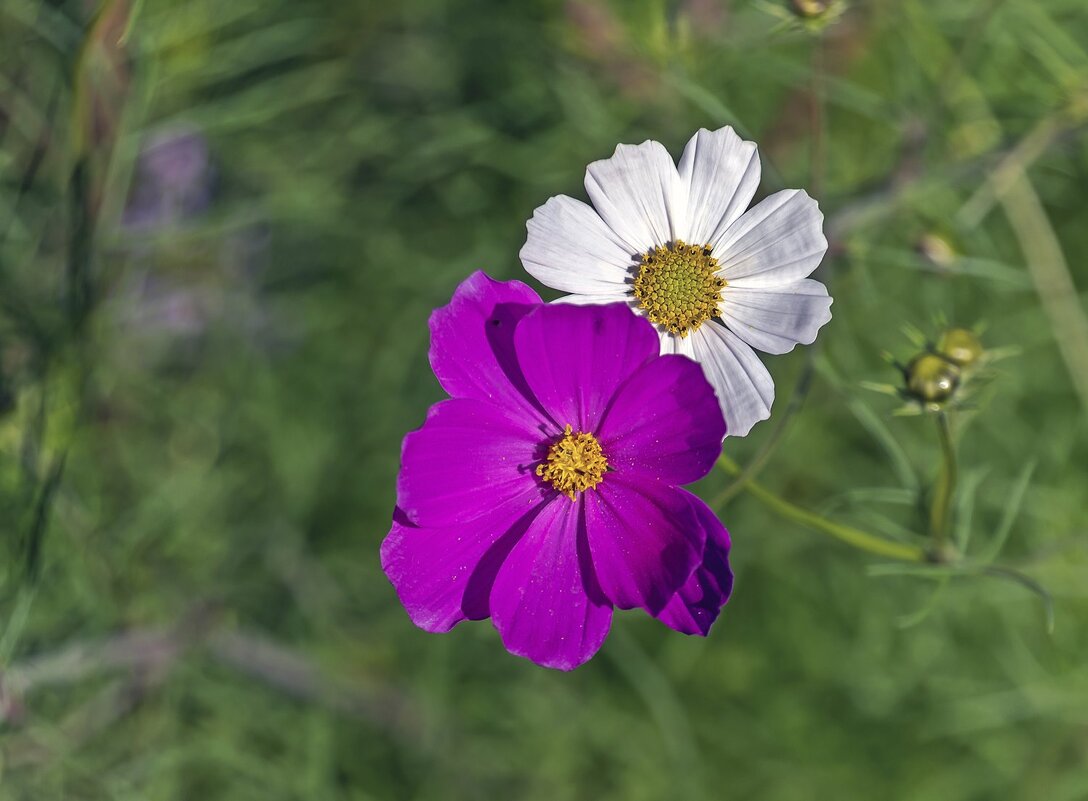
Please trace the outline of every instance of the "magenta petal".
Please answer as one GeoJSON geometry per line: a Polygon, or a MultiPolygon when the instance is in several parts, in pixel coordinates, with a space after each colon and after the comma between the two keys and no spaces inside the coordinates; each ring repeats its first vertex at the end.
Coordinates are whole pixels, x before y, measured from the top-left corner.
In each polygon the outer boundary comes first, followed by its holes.
{"type": "Polygon", "coordinates": [[[529,387],[545,409],[560,427],[570,424],[578,431],[594,432],[606,407],[618,387],[640,366],[659,352],[659,339],[651,324],[631,311],[625,304],[618,303],[599,306],[578,306],[563,304],[537,307],[518,322],[514,338],[516,352],[529,387]]]}
{"type": "Polygon", "coordinates": [[[588,540],[595,573],[605,595],[615,606],[625,609],[640,607],[656,616],[691,575],[702,559],[706,534],[684,492],[670,487],[639,487],[618,474],[607,474],[602,484],[584,494],[588,540]]]}
{"type": "Polygon", "coordinates": [[[581,521],[580,504],[559,497],[544,507],[509,554],[494,583],[490,605],[494,624],[509,652],[547,667],[570,671],[588,660],[600,648],[611,626],[612,608],[602,595],[594,577],[585,548],[585,533],[581,521]]]}
{"type": "Polygon", "coordinates": [[[514,353],[513,336],[516,323],[531,309],[541,304],[539,296],[525,284],[516,281],[498,282],[478,270],[458,286],[449,304],[434,311],[429,322],[431,333],[430,363],[439,383],[451,396],[489,401],[511,408],[524,409],[534,417],[540,417],[539,410],[529,395],[514,353]]]}
{"type": "Polygon", "coordinates": [[[483,619],[490,615],[488,600],[493,581],[506,556],[535,514],[539,504],[527,512],[515,501],[497,507],[482,517],[469,523],[445,528],[421,528],[411,523],[400,509],[395,510],[393,527],[381,545],[381,562],[383,570],[393,585],[402,604],[415,624],[426,631],[445,632],[464,619],[483,619]]]}
{"type": "Polygon", "coordinates": [[[699,522],[706,532],[706,544],[702,563],[658,615],[658,619],[675,630],[687,634],[706,636],[730,596],[733,584],[733,578],[728,559],[730,540],[728,533],[717,517],[701,499],[685,492],[699,522]]]}
{"type": "Polygon", "coordinates": [[[451,398],[432,407],[423,426],[405,437],[402,449],[402,466],[397,485],[398,505],[413,523],[426,527],[439,527],[472,521],[497,505],[516,498],[527,504],[545,491],[533,472],[543,437],[520,413],[475,400],[451,398]]]}
{"type": "Polygon", "coordinates": [[[725,425],[716,396],[698,364],[683,356],[665,355],[644,365],[619,389],[599,428],[598,436],[612,469],[673,485],[690,483],[703,477],[711,470],[720,453],[725,425]]]}

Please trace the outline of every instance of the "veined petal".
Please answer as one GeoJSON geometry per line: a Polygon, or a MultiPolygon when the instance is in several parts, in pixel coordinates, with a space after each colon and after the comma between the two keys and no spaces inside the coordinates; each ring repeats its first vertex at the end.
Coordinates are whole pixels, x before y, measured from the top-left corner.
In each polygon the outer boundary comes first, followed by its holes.
{"type": "Polygon", "coordinates": [[[509,652],[550,668],[570,670],[585,662],[597,652],[607,635],[611,624],[612,607],[598,588],[587,553],[581,503],[571,503],[565,498],[557,498],[542,509],[510,552],[498,573],[491,592],[490,605],[493,622],[509,652]]]}
{"type": "Polygon", "coordinates": [[[685,196],[674,161],[662,144],[655,141],[646,141],[639,145],[619,144],[611,158],[594,162],[586,168],[585,187],[595,209],[603,220],[628,248],[628,257],[635,257],[645,251],[678,238],[680,231],[686,228],[685,196]]]}
{"type": "Polygon", "coordinates": [[[653,615],[659,613],[700,563],[705,544],[705,535],[684,495],[673,487],[648,486],[636,476],[628,476],[618,472],[608,474],[600,485],[582,495],[585,505],[587,535],[595,573],[605,596],[621,609],[641,607],[653,615]]]}
{"type": "Polygon", "coordinates": [[[415,624],[426,631],[445,632],[464,619],[483,619],[490,615],[489,596],[496,575],[510,550],[521,536],[540,508],[540,503],[534,501],[529,507],[516,500],[497,505],[479,518],[469,523],[437,528],[423,528],[413,525],[400,508],[395,511],[393,527],[381,545],[381,562],[383,570],[393,585],[402,604],[415,624]]]}
{"type": "Polygon", "coordinates": [[[741,139],[729,125],[713,132],[702,128],[690,139],[681,158],[678,169],[682,183],[687,192],[688,225],[681,238],[691,244],[701,245],[718,241],[722,235],[746,210],[759,185],[761,170],[756,144],[741,139]]]}
{"type": "Polygon", "coordinates": [[[806,277],[818,266],[827,249],[827,241],[822,231],[823,215],[816,202],[802,190],[783,190],[767,198],[749,210],[724,232],[719,240],[712,243],[713,253],[721,265],[720,273],[732,287],[758,288],[784,285],[806,277]]]}
{"type": "Polygon", "coordinates": [[[470,399],[450,399],[433,405],[422,428],[405,435],[402,450],[402,465],[397,484],[398,505],[413,523],[426,527],[439,527],[466,523],[480,517],[498,504],[516,499],[528,506],[544,489],[533,473],[543,438],[534,421],[526,418],[517,411],[470,399]]]}
{"type": "Polygon", "coordinates": [[[550,199],[535,211],[533,216],[527,223],[527,240],[519,254],[525,270],[546,285],[562,291],[586,294],[614,294],[629,276],[631,266],[635,263],[632,251],[609,227],[591,206],[567,196],[557,196],[550,199]]]}
{"type": "Polygon", "coordinates": [[[702,364],[706,377],[714,388],[725,418],[728,436],[745,436],[757,422],[768,418],[774,398],[774,386],[772,378],[752,348],[721,324],[710,320],[691,335],[696,359],[702,364]]]}
{"type": "Polygon", "coordinates": [[[656,327],[659,337],[661,354],[666,355],[672,354],[685,356],[694,359],[694,354],[693,337],[690,333],[687,337],[681,337],[659,327],[656,327]]]}
{"type": "Polygon", "coordinates": [[[575,305],[603,305],[611,303],[623,303],[631,307],[632,305],[632,298],[630,293],[624,292],[623,293],[605,294],[573,294],[560,297],[553,301],[555,303],[575,305]]]}
{"type": "Polygon", "coordinates": [[[819,329],[831,319],[830,307],[832,302],[824,285],[810,278],[783,286],[761,289],[729,286],[725,289],[720,307],[722,315],[730,330],[754,348],[768,353],[779,354],[789,352],[798,344],[811,344],[815,339],[819,329]]]}
{"type": "Polygon", "coordinates": [[[540,306],[521,320],[515,333],[515,348],[528,384],[545,409],[560,427],[570,424],[578,431],[593,433],[617,388],[640,366],[658,353],[658,342],[651,324],[623,305],[577,306],[566,304],[540,306]]]}
{"type": "Polygon", "coordinates": [[[431,343],[429,356],[433,371],[441,386],[452,396],[492,402],[510,408],[516,408],[535,418],[544,419],[526,386],[513,350],[513,334],[515,323],[531,309],[543,304],[538,295],[525,284],[515,281],[497,282],[478,270],[457,287],[449,304],[434,311],[430,319],[431,343]]]}
{"type": "Polygon", "coordinates": [[[716,396],[697,363],[681,356],[669,355],[652,360],[639,369],[617,392],[599,428],[598,437],[609,464],[608,482],[614,474],[628,476],[653,487],[686,484],[700,479],[710,471],[720,453],[725,426],[716,396]]]}
{"type": "Polygon", "coordinates": [[[687,634],[706,636],[730,595],[733,587],[733,576],[728,559],[730,540],[728,533],[717,517],[701,499],[689,493],[685,493],[695,513],[698,522],[706,533],[706,543],[702,563],[657,616],[659,620],[675,630],[687,634]]]}

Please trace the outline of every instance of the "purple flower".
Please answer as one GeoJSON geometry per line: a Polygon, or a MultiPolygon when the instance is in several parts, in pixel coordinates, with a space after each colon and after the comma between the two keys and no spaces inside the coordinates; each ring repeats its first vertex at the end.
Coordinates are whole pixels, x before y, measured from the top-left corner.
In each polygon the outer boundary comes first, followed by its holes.
{"type": "Polygon", "coordinates": [[[729,534],[702,500],[677,486],[703,478],[718,457],[725,426],[715,395],[698,365],[682,355],[659,355],[659,340],[652,326],[621,303],[600,306],[544,305],[534,291],[519,282],[497,282],[477,271],[457,289],[450,303],[432,314],[430,361],[437,379],[452,398],[432,406],[424,425],[404,438],[393,526],[381,549],[382,565],[414,623],[427,631],[446,632],[462,620],[491,618],[508,651],[546,666],[570,671],[598,651],[610,628],[613,608],[642,608],[677,631],[704,636],[730,596],[729,534]]]}
{"type": "Polygon", "coordinates": [[[148,229],[177,223],[195,216],[205,210],[211,204],[215,174],[206,137],[197,128],[183,126],[164,130],[152,135],[143,145],[136,164],[134,179],[122,221],[123,225],[132,229],[148,229]]]}

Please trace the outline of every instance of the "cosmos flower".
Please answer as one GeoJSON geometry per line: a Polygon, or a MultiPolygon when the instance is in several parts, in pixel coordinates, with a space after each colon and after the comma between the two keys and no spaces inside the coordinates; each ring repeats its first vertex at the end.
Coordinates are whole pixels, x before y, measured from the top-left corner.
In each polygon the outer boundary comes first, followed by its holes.
{"type": "Polygon", "coordinates": [[[822,283],[806,278],[818,266],[827,248],[818,204],[802,190],[783,190],[746,210],[760,182],[760,165],[755,144],[741,140],[730,126],[713,132],[702,129],[689,140],[678,167],[660,142],[648,141],[636,146],[619,144],[612,158],[589,164],[584,181],[592,206],[566,196],[553,197],[529,219],[527,241],[520,253],[525,269],[547,286],[572,294],[560,300],[577,304],[625,303],[650,319],[659,332],[662,353],[679,353],[700,361],[719,398],[730,435],[741,436],[769,415],[774,396],[773,380],[753,349],[778,355],[814,341],[820,327],[830,320],[831,299],[822,283]]]}
{"type": "Polygon", "coordinates": [[[545,666],[569,671],[598,651],[610,628],[614,608],[642,608],[678,632],[705,635],[731,592],[728,533],[707,506],[680,486],[705,476],[718,457],[724,424],[713,392],[696,363],[680,356],[661,356],[653,327],[621,304],[586,307],[544,304],[524,283],[494,281],[478,271],[458,288],[449,304],[432,314],[430,361],[437,379],[452,398],[432,406],[423,427],[405,436],[393,526],[381,549],[382,566],[414,623],[429,632],[446,632],[462,620],[491,618],[507,650],[545,666]]]}

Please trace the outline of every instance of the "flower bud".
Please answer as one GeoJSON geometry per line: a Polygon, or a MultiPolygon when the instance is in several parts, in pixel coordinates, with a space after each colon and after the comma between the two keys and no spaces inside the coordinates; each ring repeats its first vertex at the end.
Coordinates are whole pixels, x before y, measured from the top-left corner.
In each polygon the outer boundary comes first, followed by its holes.
{"type": "Polygon", "coordinates": [[[790,0],[790,6],[793,13],[799,17],[806,19],[814,19],[826,14],[832,4],[832,0],[790,0]]]}
{"type": "Polygon", "coordinates": [[[960,367],[942,356],[931,353],[923,353],[914,358],[907,366],[905,372],[908,394],[927,404],[939,404],[948,400],[959,386],[960,378],[960,367]]]}
{"type": "Polygon", "coordinates": [[[958,255],[955,249],[948,239],[936,233],[927,233],[918,240],[917,251],[926,259],[935,266],[939,268],[949,268],[956,260],[958,255]]]}
{"type": "Polygon", "coordinates": [[[972,331],[962,328],[951,328],[943,331],[937,344],[937,351],[948,360],[960,367],[968,367],[975,363],[983,353],[983,348],[979,339],[972,331]]]}

